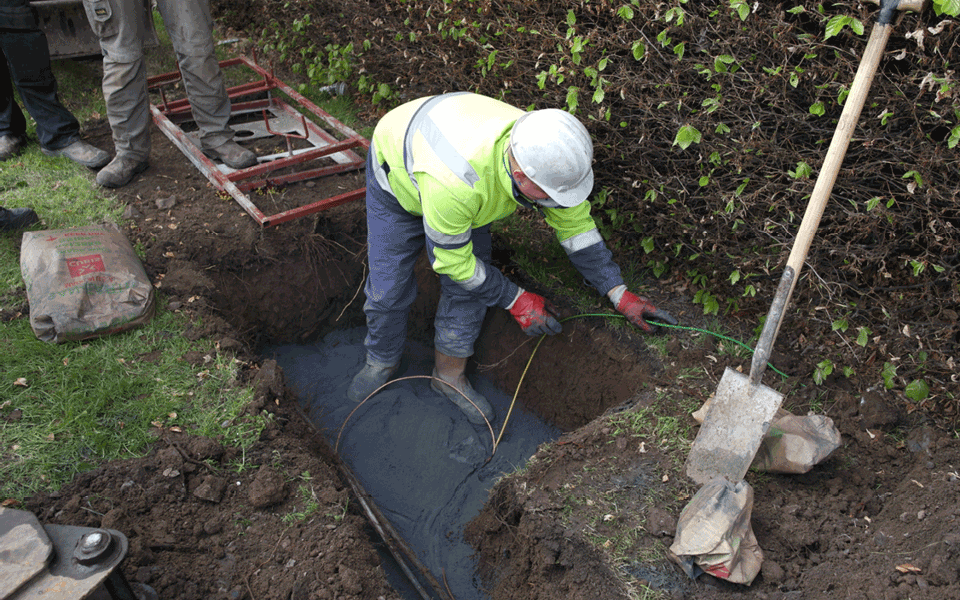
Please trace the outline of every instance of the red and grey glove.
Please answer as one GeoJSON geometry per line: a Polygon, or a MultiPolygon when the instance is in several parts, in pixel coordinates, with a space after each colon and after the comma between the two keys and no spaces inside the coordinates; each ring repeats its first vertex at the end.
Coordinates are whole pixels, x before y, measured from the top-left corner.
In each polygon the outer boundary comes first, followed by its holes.
{"type": "Polygon", "coordinates": [[[562,328],[556,317],[556,309],[542,296],[521,289],[508,310],[527,335],[540,335],[544,334],[553,335],[561,332],[562,328]]]}
{"type": "Polygon", "coordinates": [[[646,319],[655,319],[661,322],[673,325],[678,325],[677,319],[667,312],[656,308],[649,300],[644,297],[636,295],[627,290],[625,285],[616,287],[608,293],[608,297],[612,300],[617,310],[631,321],[635,325],[647,333],[652,333],[658,330],[656,323],[650,323],[646,319]]]}

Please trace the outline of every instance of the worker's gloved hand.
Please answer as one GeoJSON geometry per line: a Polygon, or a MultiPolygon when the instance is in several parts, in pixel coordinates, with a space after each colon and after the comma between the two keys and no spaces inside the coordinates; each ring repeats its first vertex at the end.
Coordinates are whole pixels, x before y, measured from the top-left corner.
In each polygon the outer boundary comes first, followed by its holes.
{"type": "Polygon", "coordinates": [[[540,335],[544,334],[553,335],[561,332],[562,328],[556,317],[556,309],[543,297],[521,289],[516,299],[508,310],[527,335],[540,335]]]}
{"type": "Polygon", "coordinates": [[[678,325],[677,319],[667,312],[657,308],[645,297],[635,295],[627,290],[625,286],[619,286],[611,291],[609,296],[614,303],[618,311],[625,316],[635,325],[647,333],[656,332],[658,328],[655,322],[651,323],[646,319],[652,319],[672,325],[678,325]]]}

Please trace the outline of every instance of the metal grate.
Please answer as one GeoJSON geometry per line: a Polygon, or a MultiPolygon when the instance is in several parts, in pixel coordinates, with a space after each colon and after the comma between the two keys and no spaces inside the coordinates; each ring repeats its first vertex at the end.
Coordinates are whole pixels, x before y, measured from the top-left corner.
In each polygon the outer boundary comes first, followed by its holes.
{"type": "Polygon", "coordinates": [[[231,87],[227,90],[232,104],[230,126],[236,133],[235,140],[243,144],[269,137],[281,138],[287,150],[258,156],[258,165],[243,169],[233,169],[210,159],[202,152],[187,98],[168,100],[167,95],[181,79],[179,71],[158,75],[148,79],[148,88],[160,94],[160,102],[150,106],[154,121],[160,129],[219,190],[232,196],[248,214],[265,228],[309,215],[361,198],[365,195],[365,187],[318,200],[303,206],[270,215],[264,214],[251,200],[247,192],[260,188],[280,186],[312,179],[316,179],[365,168],[365,159],[353,150],[367,151],[370,142],[321,109],[245,55],[220,62],[221,69],[246,66],[261,78],[257,81],[231,87]],[[289,102],[278,95],[276,91],[282,92],[289,102]],[[326,123],[326,128],[319,126],[318,122],[326,123]]]}

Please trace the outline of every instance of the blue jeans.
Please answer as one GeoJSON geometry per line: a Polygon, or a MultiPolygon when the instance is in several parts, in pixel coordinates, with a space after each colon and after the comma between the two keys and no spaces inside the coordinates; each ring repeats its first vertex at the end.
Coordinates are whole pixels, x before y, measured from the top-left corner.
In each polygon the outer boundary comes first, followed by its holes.
{"type": "Polygon", "coordinates": [[[26,132],[26,120],[15,100],[13,86],[15,85],[25,108],[36,122],[36,133],[42,147],[51,150],[59,150],[80,139],[78,121],[73,115],[59,100],[56,80],[52,72],[47,38],[36,23],[36,19],[27,5],[27,0],[23,0],[24,18],[0,24],[0,135],[24,136],[26,132]],[[8,27],[15,24],[24,27],[15,29],[8,27]]]}

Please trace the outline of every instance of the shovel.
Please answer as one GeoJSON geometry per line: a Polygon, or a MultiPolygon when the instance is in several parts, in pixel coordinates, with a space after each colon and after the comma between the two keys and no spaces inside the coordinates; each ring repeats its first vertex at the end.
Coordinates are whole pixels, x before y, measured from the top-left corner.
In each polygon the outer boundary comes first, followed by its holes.
{"type": "Polygon", "coordinates": [[[686,474],[700,486],[717,477],[724,477],[734,484],[742,480],[753,461],[763,437],[782,402],[783,396],[773,389],[762,384],[762,376],[768,361],[788,303],[835,182],[850,140],[892,29],[892,21],[899,10],[921,11],[925,0],[873,0],[880,5],[880,10],[813,191],[759,339],[752,361],[749,377],[730,368],[726,368],[687,459],[686,474]]]}

